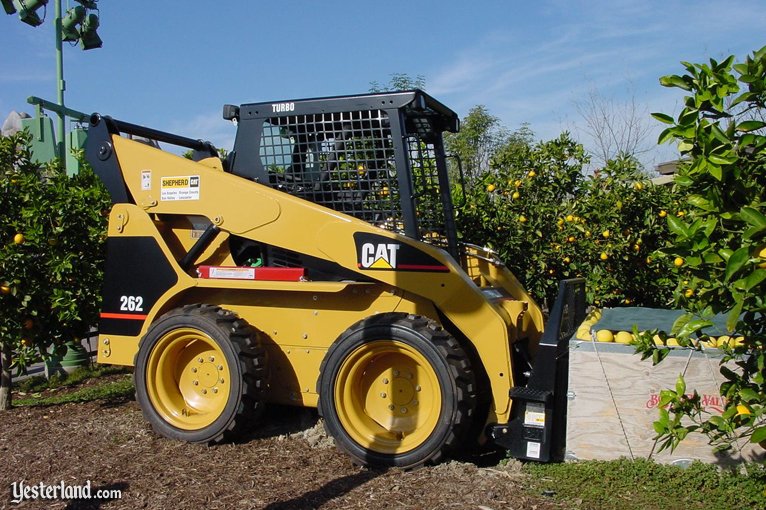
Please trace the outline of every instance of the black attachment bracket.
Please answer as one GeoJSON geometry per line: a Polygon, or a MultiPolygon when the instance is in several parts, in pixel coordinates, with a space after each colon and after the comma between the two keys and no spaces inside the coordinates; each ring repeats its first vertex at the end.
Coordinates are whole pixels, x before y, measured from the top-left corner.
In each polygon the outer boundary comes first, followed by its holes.
{"type": "Polygon", "coordinates": [[[561,280],[558,294],[539,344],[533,368],[526,386],[512,388],[509,395],[513,400],[513,413],[510,423],[490,426],[488,433],[495,443],[509,450],[510,455],[517,458],[546,462],[563,460],[565,451],[568,378],[569,340],[585,317],[585,279],[561,280]]]}

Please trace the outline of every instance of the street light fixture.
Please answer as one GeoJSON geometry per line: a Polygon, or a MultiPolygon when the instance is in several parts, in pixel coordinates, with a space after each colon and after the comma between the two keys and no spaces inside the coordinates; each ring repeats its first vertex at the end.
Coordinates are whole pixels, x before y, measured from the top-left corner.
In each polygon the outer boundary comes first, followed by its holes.
{"type": "Polygon", "coordinates": [[[0,3],[1,1],[3,7],[7,14],[11,15],[15,13],[16,13],[16,9],[14,5],[12,0],[0,0],[0,3]]]}
{"type": "Polygon", "coordinates": [[[82,23],[86,16],[87,12],[85,8],[81,6],[78,6],[68,10],[66,14],[62,19],[62,41],[74,42],[80,39],[80,33],[77,26],[82,23]]]}
{"type": "Polygon", "coordinates": [[[39,8],[46,5],[49,0],[2,0],[3,7],[7,14],[13,14],[18,12],[20,20],[34,27],[41,25],[43,22],[44,16],[42,20],[36,12],[39,8]]]}
{"type": "MultiPolygon", "coordinates": [[[[96,32],[99,25],[99,18],[97,14],[87,11],[93,10],[98,11],[97,0],[74,0],[80,5],[68,10],[62,18],[61,0],[55,0],[55,25],[56,47],[57,85],[59,127],[58,154],[62,164],[66,165],[66,152],[65,111],[64,98],[65,82],[63,76],[63,56],[62,45],[63,41],[75,42],[79,40],[83,51],[102,47],[102,41],[96,32]]],[[[0,0],[6,13],[10,15],[18,12],[19,18],[24,22],[32,26],[38,26],[42,24],[45,17],[41,18],[36,12],[39,8],[47,5],[48,0],[0,0]]]]}
{"type": "Polygon", "coordinates": [[[88,50],[102,47],[102,41],[97,33],[97,29],[99,26],[99,17],[95,14],[88,14],[82,24],[82,27],[80,31],[80,43],[83,50],[88,50]]]}

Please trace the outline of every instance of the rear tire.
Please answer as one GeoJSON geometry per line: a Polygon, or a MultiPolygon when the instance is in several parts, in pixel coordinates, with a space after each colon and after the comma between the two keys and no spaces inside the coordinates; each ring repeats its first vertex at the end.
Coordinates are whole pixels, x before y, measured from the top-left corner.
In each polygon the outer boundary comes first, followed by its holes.
{"type": "Polygon", "coordinates": [[[368,318],[353,325],[331,346],[322,364],[319,382],[319,411],[325,420],[326,427],[338,446],[360,464],[365,465],[410,468],[439,461],[443,456],[456,450],[473,420],[476,397],[474,376],[465,353],[456,340],[437,323],[424,317],[397,313],[387,313],[368,318]]]}
{"type": "Polygon", "coordinates": [[[158,434],[173,439],[197,443],[218,442],[241,432],[260,415],[263,405],[258,399],[258,393],[263,383],[264,357],[255,332],[232,312],[213,305],[189,305],[169,312],[153,323],[140,343],[135,360],[134,380],[136,389],[136,397],[144,416],[158,434]]]}

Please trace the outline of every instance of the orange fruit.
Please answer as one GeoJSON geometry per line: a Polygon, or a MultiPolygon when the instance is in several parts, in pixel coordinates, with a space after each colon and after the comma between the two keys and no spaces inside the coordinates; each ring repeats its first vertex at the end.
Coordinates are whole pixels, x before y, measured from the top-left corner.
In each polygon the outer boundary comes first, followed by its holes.
{"type": "Polygon", "coordinates": [[[492,192],[496,189],[496,186],[493,184],[489,184],[486,189],[487,189],[487,191],[491,193],[492,192]]]}
{"type": "Polygon", "coordinates": [[[602,236],[605,238],[609,238],[610,236],[611,235],[609,230],[605,230],[602,232],[602,236]]]}
{"type": "Polygon", "coordinates": [[[684,259],[680,257],[676,257],[674,260],[674,264],[676,267],[680,267],[684,265],[685,261],[684,259]]]}
{"type": "Polygon", "coordinates": [[[765,245],[761,247],[757,253],[757,256],[764,262],[758,263],[758,267],[762,269],[766,269],[766,245],[765,245]]]}
{"type": "Polygon", "coordinates": [[[609,257],[607,253],[606,252],[602,252],[600,255],[600,259],[603,261],[606,261],[609,257]]]}
{"type": "Polygon", "coordinates": [[[522,223],[526,223],[527,222],[527,218],[524,216],[522,215],[518,217],[518,222],[522,223]]]}
{"type": "Polygon", "coordinates": [[[613,333],[609,330],[599,330],[596,334],[596,341],[601,342],[614,342],[615,340],[613,333]]]}
{"type": "Polygon", "coordinates": [[[533,178],[537,175],[536,174],[535,170],[530,170],[527,175],[528,177],[533,178]]]}
{"type": "Polygon", "coordinates": [[[516,199],[520,198],[520,193],[518,191],[514,191],[512,195],[512,199],[516,200],[516,199]]]}
{"type": "Polygon", "coordinates": [[[1,286],[0,287],[0,293],[6,295],[10,293],[11,289],[8,285],[3,285],[1,286]]]}
{"type": "Polygon", "coordinates": [[[749,408],[743,404],[740,404],[736,406],[737,411],[737,415],[748,415],[752,414],[749,408]]]}
{"type": "Polygon", "coordinates": [[[25,242],[25,238],[23,234],[19,233],[18,233],[14,235],[13,241],[14,243],[19,245],[24,243],[25,242]]]}

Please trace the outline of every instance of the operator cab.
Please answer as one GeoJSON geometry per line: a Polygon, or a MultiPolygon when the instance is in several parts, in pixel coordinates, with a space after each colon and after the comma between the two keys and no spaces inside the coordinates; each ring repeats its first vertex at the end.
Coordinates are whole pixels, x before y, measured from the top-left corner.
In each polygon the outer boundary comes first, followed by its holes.
{"type": "Polygon", "coordinates": [[[442,247],[457,258],[458,248],[442,138],[443,131],[457,132],[459,125],[458,115],[422,91],[413,91],[224,106],[224,119],[237,121],[238,127],[234,148],[229,160],[228,171],[355,217],[379,227],[442,247]]]}

